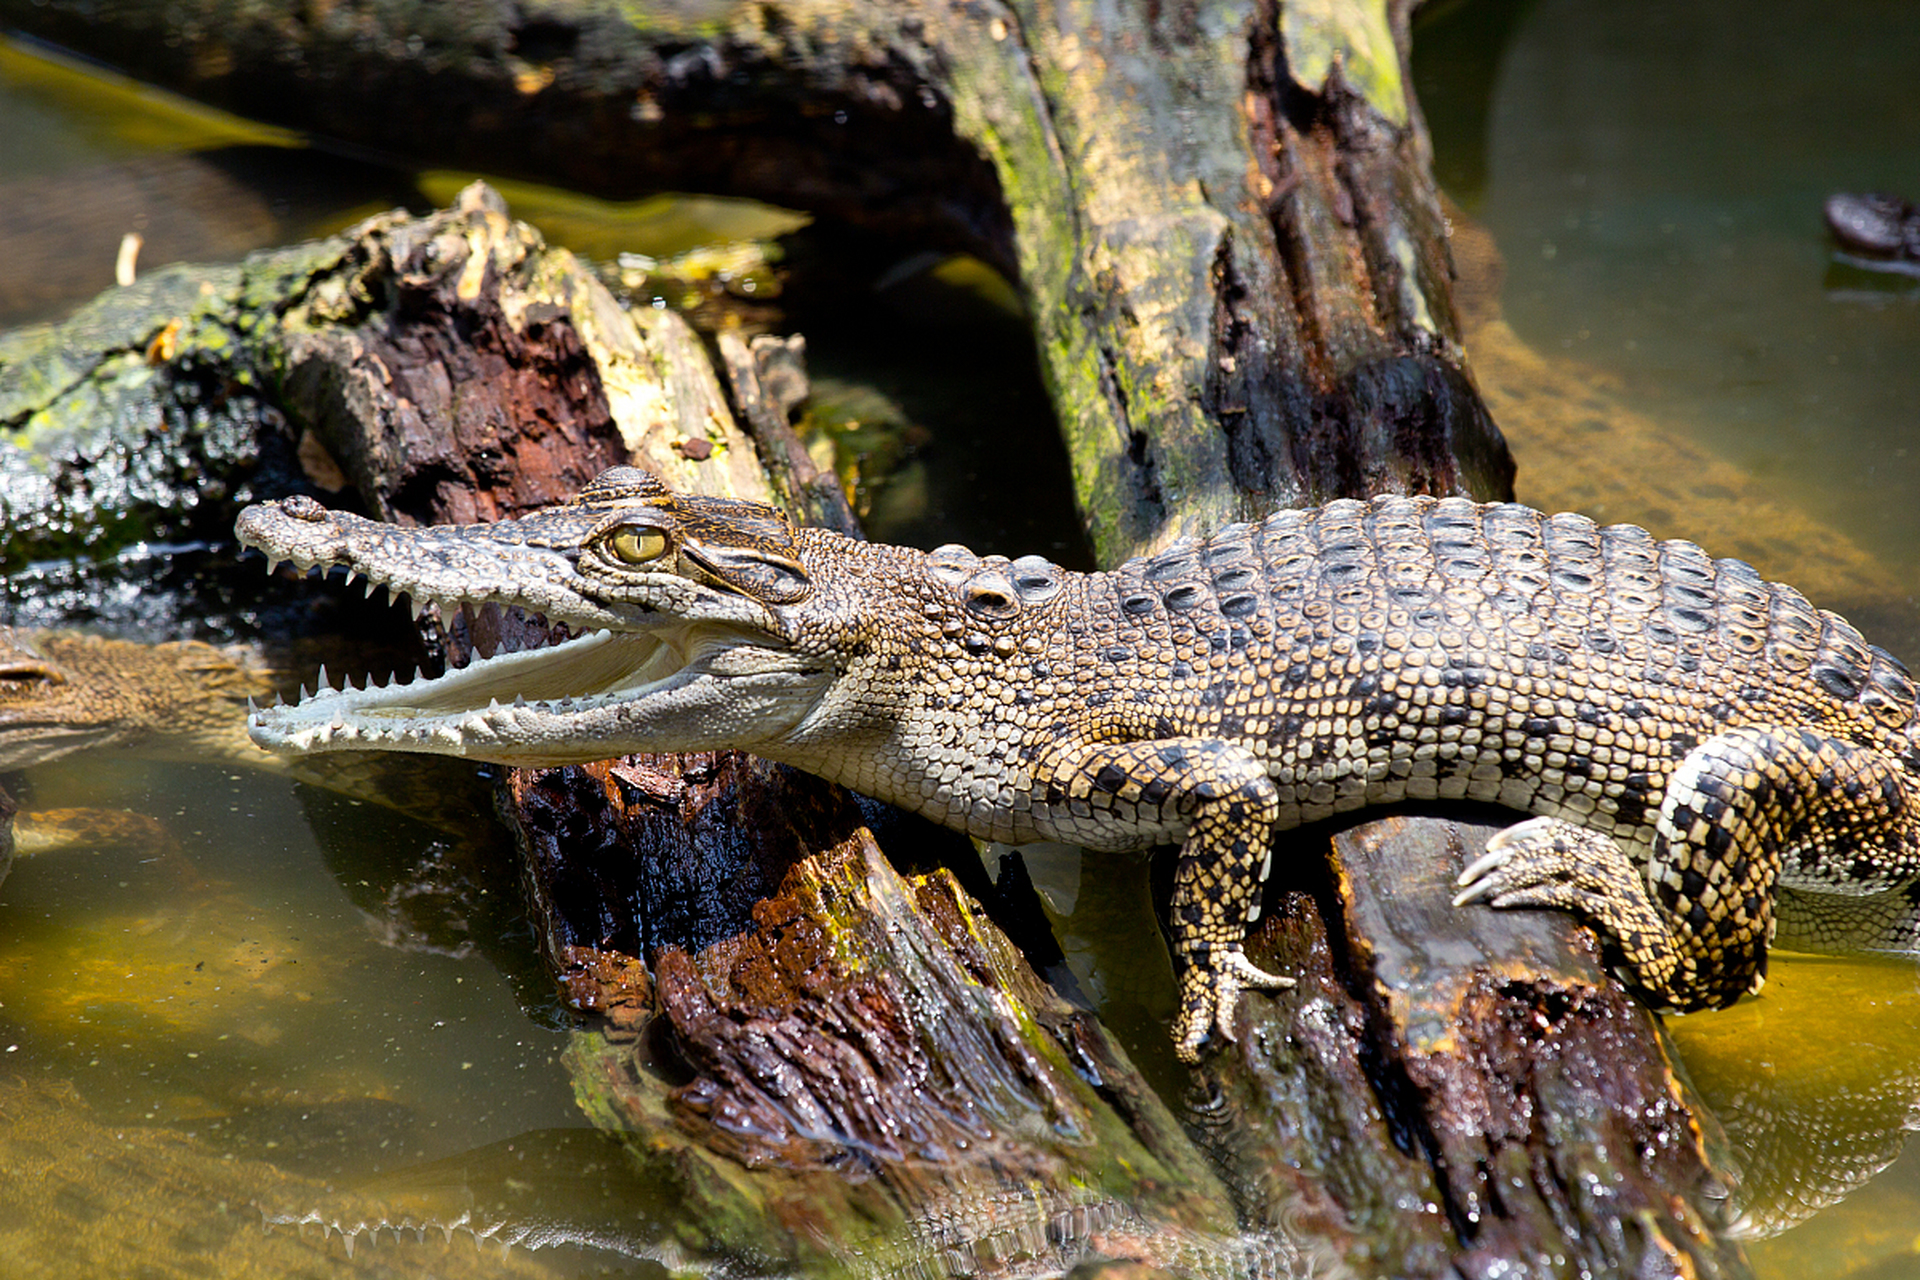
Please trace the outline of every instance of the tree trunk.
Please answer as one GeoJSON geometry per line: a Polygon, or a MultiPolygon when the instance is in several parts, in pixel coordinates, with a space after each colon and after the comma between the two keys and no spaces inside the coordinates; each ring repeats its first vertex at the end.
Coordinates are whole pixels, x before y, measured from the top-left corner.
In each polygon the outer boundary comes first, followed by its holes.
{"type": "Polygon", "coordinates": [[[904,240],[971,250],[1021,282],[1075,467],[1077,495],[1102,561],[1264,510],[1386,490],[1505,496],[1512,480],[1506,449],[1462,370],[1444,230],[1404,72],[1406,1],[1338,6],[1268,0],[1133,6],[1095,0],[904,4],[870,0],[773,0],[690,13],[665,5],[638,23],[611,2],[554,0],[537,11],[350,2],[282,11],[226,0],[116,10],[111,23],[77,0],[0,0],[0,19],[243,114],[421,161],[521,173],[608,195],[677,188],[739,193],[796,205],[904,240]]]}

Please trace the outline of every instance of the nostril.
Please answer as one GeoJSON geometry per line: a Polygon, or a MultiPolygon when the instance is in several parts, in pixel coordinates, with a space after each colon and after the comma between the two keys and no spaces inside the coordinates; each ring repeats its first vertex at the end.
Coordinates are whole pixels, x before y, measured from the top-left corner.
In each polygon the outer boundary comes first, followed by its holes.
{"type": "Polygon", "coordinates": [[[328,514],[326,507],[316,499],[308,495],[293,495],[280,500],[280,508],[283,513],[293,518],[308,522],[324,522],[328,514]]]}

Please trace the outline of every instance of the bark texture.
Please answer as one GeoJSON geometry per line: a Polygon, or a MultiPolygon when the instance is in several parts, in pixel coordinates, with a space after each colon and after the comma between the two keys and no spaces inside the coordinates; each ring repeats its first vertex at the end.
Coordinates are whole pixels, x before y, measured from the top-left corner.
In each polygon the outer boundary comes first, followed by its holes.
{"type": "MultiPolygon", "coordinates": [[[[854,800],[835,786],[737,754],[633,757],[581,768],[509,772],[500,809],[521,840],[529,893],[546,951],[572,1005],[596,1018],[574,1036],[567,1062],[588,1115],[624,1139],[644,1174],[680,1206],[670,1227],[695,1254],[814,1274],[905,1271],[930,1254],[969,1274],[1022,1274],[1107,1255],[1163,1265],[1184,1257],[1213,1272],[1303,1268],[1304,1249],[1285,1231],[1242,1239],[1217,1176],[1102,1026],[1053,992],[948,871],[903,876],[883,857],[854,800]]],[[[491,518],[559,499],[600,466],[633,460],[700,492],[769,498],[757,457],[777,451],[792,493],[833,511],[785,419],[805,394],[797,344],[723,342],[755,441],[735,424],[703,348],[671,312],[621,313],[597,282],[474,187],[447,214],[370,222],[307,296],[360,300],[327,323],[300,307],[286,347],[288,413],[297,430],[314,430],[372,509],[403,523],[491,518]],[[484,369],[484,378],[447,380],[446,368],[484,369]],[[501,468],[499,458],[517,451],[529,465],[501,468]]],[[[448,662],[546,640],[528,619],[490,608],[428,623],[448,662]]]]}
{"type": "Polygon", "coordinates": [[[1503,443],[1463,370],[1441,217],[1403,70],[1407,2],[1329,5],[1237,0],[1132,6],[1104,0],[898,4],[864,0],[798,0],[630,10],[606,0],[550,0],[537,6],[490,8],[374,3],[282,8],[222,0],[189,0],[167,7],[0,0],[0,18],[246,115],[424,161],[527,174],[610,195],[677,187],[744,194],[802,206],[902,240],[971,250],[1021,283],[1074,462],[1078,497],[1103,561],[1268,508],[1387,490],[1506,496],[1513,471],[1503,443]]]}

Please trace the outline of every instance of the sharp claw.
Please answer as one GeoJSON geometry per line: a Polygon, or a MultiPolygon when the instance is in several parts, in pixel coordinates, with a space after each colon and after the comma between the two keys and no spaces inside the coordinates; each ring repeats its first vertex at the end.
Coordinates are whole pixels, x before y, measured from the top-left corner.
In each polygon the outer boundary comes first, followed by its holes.
{"type": "Polygon", "coordinates": [[[1471,863],[1460,873],[1455,882],[1457,887],[1467,886],[1480,879],[1505,861],[1505,853],[1493,850],[1491,840],[1488,847],[1489,851],[1471,863]]]}

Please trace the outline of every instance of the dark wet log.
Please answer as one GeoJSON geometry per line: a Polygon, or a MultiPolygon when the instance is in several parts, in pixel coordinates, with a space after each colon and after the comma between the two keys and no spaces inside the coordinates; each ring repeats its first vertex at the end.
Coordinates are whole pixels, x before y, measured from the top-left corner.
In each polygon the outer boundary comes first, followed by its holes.
{"type": "Polygon", "coordinates": [[[588,1110],[611,1128],[641,1130],[632,1147],[649,1174],[682,1198],[707,1247],[735,1257],[777,1258],[806,1274],[892,1274],[934,1257],[955,1274],[1048,1273],[1098,1254],[1227,1275],[1258,1267],[1297,1272],[1306,1256],[1284,1230],[1243,1239],[1223,1188],[1105,1030],[1044,985],[947,870],[903,877],[884,857],[843,793],[828,784],[733,753],[518,773],[511,786],[550,939],[576,998],[606,1013],[606,1034],[577,1036],[569,1060],[588,1110]],[[611,841],[603,860],[579,842],[583,827],[611,841]]]}
{"type": "Polygon", "coordinates": [[[1606,977],[1591,937],[1551,914],[1463,911],[1451,905],[1453,867],[1479,853],[1498,826],[1391,817],[1344,830],[1332,841],[1337,877],[1323,900],[1290,894],[1249,950],[1304,972],[1299,988],[1249,1001],[1240,1046],[1205,1067],[1210,1104],[1195,1116],[1229,1178],[1259,1204],[1275,1180],[1304,1179],[1325,1191],[1365,1245],[1366,1271],[1397,1275],[1571,1274],[1733,1276],[1747,1274],[1739,1248],[1721,1239],[1730,1187],[1711,1162],[1700,1115],[1674,1078],[1659,1021],[1606,977]]]}
{"type": "Polygon", "coordinates": [[[359,0],[314,9],[193,0],[159,9],[64,0],[0,0],[0,19],[242,113],[424,161],[522,173],[613,195],[673,187],[739,193],[794,204],[915,243],[969,249],[1008,272],[1024,289],[1075,466],[1078,497],[1103,560],[1265,507],[1380,491],[1506,493],[1512,463],[1463,370],[1444,231],[1403,69],[1408,0],[1344,6],[1252,0],[1116,8],[1086,0],[900,4],[887,0],[782,0],[690,10],[663,4],[640,20],[595,0],[445,12],[359,0]]]}

